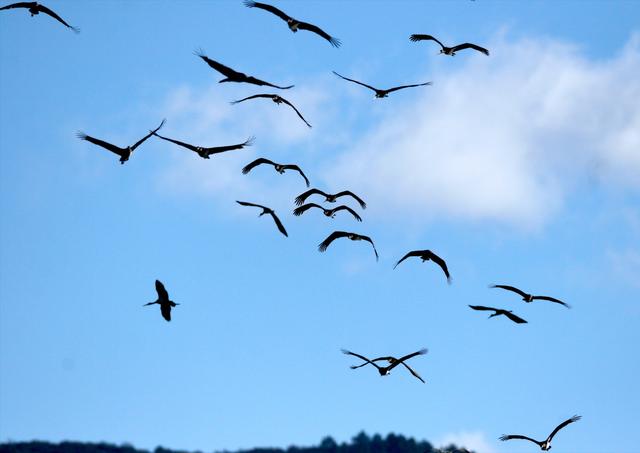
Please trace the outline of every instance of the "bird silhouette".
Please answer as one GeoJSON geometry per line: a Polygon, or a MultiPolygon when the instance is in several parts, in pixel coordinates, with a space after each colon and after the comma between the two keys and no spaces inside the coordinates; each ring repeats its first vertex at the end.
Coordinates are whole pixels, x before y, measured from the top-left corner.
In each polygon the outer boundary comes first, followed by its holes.
{"type": "Polygon", "coordinates": [[[518,439],[527,440],[532,442],[536,444],[540,447],[542,451],[547,451],[551,449],[551,442],[553,438],[557,433],[560,430],[566,426],[581,419],[581,416],[575,415],[569,419],[564,421],[556,427],[548,437],[545,441],[539,441],[523,435],[504,435],[499,438],[500,440],[505,441],[514,439],[518,439]]]}
{"type": "Polygon", "coordinates": [[[398,359],[391,356],[384,356],[373,359],[369,359],[364,356],[345,349],[340,350],[345,354],[355,356],[365,361],[359,365],[350,366],[351,369],[356,369],[369,364],[373,365],[378,371],[381,376],[389,375],[392,369],[401,364],[415,377],[425,384],[425,382],[410,366],[405,363],[405,361],[416,356],[426,354],[429,350],[425,348],[418,351],[406,355],[398,359]],[[378,361],[385,361],[389,363],[387,367],[382,367],[377,364],[378,361]]]}
{"type": "Polygon", "coordinates": [[[158,296],[157,300],[143,305],[144,306],[156,304],[160,304],[161,313],[163,317],[166,321],[171,321],[171,309],[179,304],[174,302],[169,299],[169,295],[161,281],[157,280],[155,282],[155,286],[158,296]]]}
{"type": "Polygon", "coordinates": [[[276,163],[268,159],[264,158],[258,158],[245,166],[242,170],[242,174],[248,174],[251,170],[257,166],[264,164],[268,164],[273,166],[278,173],[283,174],[287,170],[293,170],[298,172],[302,176],[305,181],[307,187],[309,187],[309,180],[300,168],[299,166],[292,164],[282,164],[276,163]]]}
{"type": "Polygon", "coordinates": [[[299,195],[295,200],[296,205],[300,206],[305,202],[308,197],[314,194],[318,194],[324,196],[326,202],[332,203],[336,202],[337,198],[344,196],[350,196],[356,200],[360,205],[362,209],[366,209],[366,203],[360,198],[351,191],[342,191],[338,193],[334,194],[328,194],[318,189],[314,188],[299,195]]]}
{"type": "Polygon", "coordinates": [[[286,22],[290,30],[295,33],[299,30],[306,30],[317,34],[327,40],[333,46],[337,48],[341,44],[340,40],[331,36],[315,25],[305,22],[299,21],[289,16],[277,8],[271,5],[250,0],[245,0],[244,3],[248,8],[258,8],[269,12],[277,16],[286,22]]]}
{"type": "Polygon", "coordinates": [[[388,89],[379,89],[353,79],[345,77],[334,71],[333,72],[334,74],[343,79],[360,85],[368,88],[374,91],[376,98],[384,98],[388,96],[392,92],[407,88],[423,86],[432,85],[432,82],[428,82],[424,83],[407,85],[400,86],[388,89]]]}
{"type": "Polygon", "coordinates": [[[520,295],[525,302],[529,303],[535,300],[543,300],[552,302],[563,305],[568,308],[571,308],[569,304],[555,298],[548,296],[539,296],[533,295],[526,293],[519,289],[515,287],[506,285],[491,285],[490,288],[499,288],[514,292],[520,295]]]}
{"type": "Polygon", "coordinates": [[[6,6],[0,7],[0,10],[5,10],[17,8],[23,8],[27,9],[32,17],[39,14],[39,13],[43,13],[53,18],[61,23],[66,27],[70,29],[76,33],[80,33],[80,29],[76,27],[70,25],[65,21],[57,14],[53,11],[47,7],[37,2],[18,2],[6,6]]]}
{"type": "Polygon", "coordinates": [[[201,157],[208,160],[212,154],[216,154],[232,150],[237,150],[253,144],[255,137],[249,137],[245,142],[238,144],[224,146],[212,147],[206,147],[196,146],[173,139],[162,136],[154,132],[153,135],[163,140],[173,143],[197,153],[201,157]]]}
{"type": "Polygon", "coordinates": [[[208,64],[212,68],[225,76],[225,78],[219,81],[219,83],[228,82],[248,83],[260,86],[268,86],[280,89],[290,89],[295,85],[286,86],[284,87],[275,85],[267,82],[234,70],[218,62],[207,57],[202,50],[199,50],[194,53],[208,64]]]}
{"type": "Polygon", "coordinates": [[[157,128],[150,132],[133,145],[123,148],[114,145],[99,139],[89,136],[82,132],[77,132],[76,136],[81,139],[97,145],[114,153],[120,157],[120,163],[123,164],[128,161],[135,149],[158,131],[164,125],[165,121],[164,118],[157,128]]]}
{"type": "Polygon", "coordinates": [[[469,305],[469,307],[475,310],[484,311],[493,311],[495,312],[488,317],[491,318],[495,316],[503,315],[505,316],[514,322],[520,324],[527,323],[527,321],[515,315],[510,311],[490,307],[482,306],[469,305]]]}
{"type": "Polygon", "coordinates": [[[284,98],[276,94],[258,94],[254,95],[238,100],[230,102],[233,105],[249,100],[253,99],[262,98],[266,98],[271,99],[275,104],[279,105],[283,103],[291,107],[296,113],[303,122],[310,128],[312,127],[305,119],[302,115],[293,104],[284,98]]]}
{"type": "Polygon", "coordinates": [[[235,200],[237,203],[243,206],[257,207],[262,208],[262,211],[259,215],[259,217],[264,216],[262,215],[268,214],[272,217],[279,231],[284,235],[288,237],[288,235],[283,225],[280,220],[272,209],[261,205],[248,202],[240,201],[235,200]]]}
{"type": "Polygon", "coordinates": [[[363,240],[368,242],[372,245],[375,255],[377,261],[379,258],[377,251],[373,242],[370,237],[354,233],[341,231],[334,231],[323,241],[319,244],[318,249],[321,252],[325,252],[328,246],[336,239],[340,238],[345,237],[353,241],[358,241],[363,240]]]}
{"type": "Polygon", "coordinates": [[[487,49],[471,43],[465,43],[461,44],[451,47],[447,47],[442,44],[439,40],[434,37],[430,35],[420,34],[412,34],[409,39],[413,42],[417,42],[427,40],[431,40],[437,42],[442,48],[439,53],[452,56],[455,56],[456,52],[466,49],[473,49],[482,53],[488,56],[489,52],[487,49]]]}
{"type": "Polygon", "coordinates": [[[360,222],[362,221],[362,218],[352,209],[345,205],[341,205],[335,208],[331,209],[327,209],[317,204],[313,203],[309,203],[296,208],[293,212],[294,216],[299,216],[311,208],[318,208],[322,210],[325,216],[332,218],[335,218],[336,213],[343,210],[347,211],[352,214],[355,219],[360,222]]]}
{"type": "Polygon", "coordinates": [[[411,251],[409,252],[395,264],[394,269],[403,261],[410,257],[419,257],[423,262],[431,260],[440,267],[443,271],[447,279],[447,283],[451,283],[451,278],[445,261],[433,252],[429,250],[417,250],[415,251],[411,251]]]}

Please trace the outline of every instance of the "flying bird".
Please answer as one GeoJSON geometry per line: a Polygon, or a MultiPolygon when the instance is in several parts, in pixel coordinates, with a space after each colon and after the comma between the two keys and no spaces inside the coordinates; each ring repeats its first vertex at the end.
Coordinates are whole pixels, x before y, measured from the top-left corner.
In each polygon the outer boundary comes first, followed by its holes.
{"type": "Polygon", "coordinates": [[[394,269],[403,261],[410,257],[419,257],[423,262],[431,260],[440,267],[443,271],[447,279],[447,282],[450,283],[451,279],[446,263],[444,260],[429,250],[417,250],[408,252],[405,256],[398,261],[394,267],[394,269]]]}
{"type": "Polygon", "coordinates": [[[495,312],[488,317],[491,318],[495,316],[503,315],[505,316],[514,322],[520,324],[527,323],[527,321],[515,315],[510,311],[489,307],[481,306],[469,305],[469,307],[475,310],[484,311],[493,311],[495,312]]]}
{"type": "Polygon", "coordinates": [[[365,361],[361,365],[350,366],[351,369],[356,369],[369,364],[373,365],[378,371],[381,376],[389,375],[392,369],[401,364],[415,377],[425,384],[425,382],[410,366],[405,363],[405,361],[416,356],[426,354],[429,350],[425,348],[404,356],[398,359],[394,357],[390,356],[379,357],[371,360],[359,354],[344,349],[340,350],[345,354],[355,356],[365,361]],[[387,367],[382,367],[377,364],[378,361],[385,361],[389,363],[387,367]]]}
{"type": "Polygon", "coordinates": [[[23,8],[28,9],[31,16],[32,17],[39,14],[39,13],[43,13],[55,19],[76,33],[80,33],[80,29],[76,27],[70,25],[65,21],[58,15],[53,11],[45,6],[36,2],[19,2],[1,7],[0,6],[0,10],[6,10],[16,8],[23,8]]]}
{"type": "Polygon", "coordinates": [[[235,201],[242,206],[249,206],[262,208],[263,211],[259,214],[259,217],[264,216],[262,215],[268,214],[272,217],[279,231],[288,238],[288,235],[283,225],[280,220],[272,209],[261,205],[242,201],[235,201]]]}
{"type": "Polygon", "coordinates": [[[542,451],[547,451],[551,449],[551,442],[556,433],[563,428],[568,425],[581,419],[581,416],[575,415],[569,419],[564,421],[555,428],[545,441],[538,441],[529,437],[521,435],[504,435],[499,438],[500,440],[505,441],[515,439],[521,439],[530,441],[536,444],[540,447],[542,451]]]}
{"type": "Polygon", "coordinates": [[[318,208],[322,210],[325,216],[332,218],[335,218],[336,212],[343,210],[345,210],[352,214],[355,219],[360,222],[362,221],[362,218],[352,209],[347,206],[343,205],[337,207],[332,209],[326,209],[318,204],[312,203],[308,203],[296,208],[293,212],[294,216],[299,216],[311,208],[318,208]]]}
{"type": "Polygon", "coordinates": [[[250,0],[244,0],[244,5],[250,8],[258,8],[269,12],[277,16],[286,22],[290,30],[295,33],[299,30],[306,30],[317,34],[327,40],[333,46],[337,48],[341,44],[340,40],[331,36],[315,25],[305,22],[299,21],[289,16],[277,8],[271,5],[250,0]]]}
{"type": "Polygon", "coordinates": [[[284,87],[275,85],[245,74],[234,70],[216,61],[209,58],[200,50],[194,53],[204,61],[212,68],[225,76],[225,78],[219,81],[219,83],[228,82],[248,83],[263,86],[268,86],[280,89],[291,89],[294,85],[284,87]]]}
{"type": "Polygon", "coordinates": [[[385,89],[379,89],[353,79],[348,78],[341,75],[334,71],[333,72],[334,74],[343,79],[363,86],[375,91],[375,98],[383,98],[387,97],[389,93],[399,90],[407,88],[423,86],[432,85],[432,82],[428,82],[424,83],[407,85],[400,86],[384,90],[385,89]]]}
{"type": "Polygon", "coordinates": [[[284,103],[291,107],[297,114],[302,121],[310,128],[312,127],[305,119],[295,106],[287,100],[280,96],[276,94],[259,94],[251,96],[235,101],[231,102],[231,104],[236,104],[247,100],[259,98],[267,98],[272,99],[273,102],[279,105],[282,103],[284,103]]]}
{"type": "Polygon", "coordinates": [[[171,321],[171,308],[179,304],[174,302],[169,299],[169,295],[164,286],[159,280],[155,280],[155,286],[158,296],[157,300],[143,305],[146,306],[156,304],[160,304],[161,313],[163,317],[166,321],[171,321]]]}
{"type": "Polygon", "coordinates": [[[344,191],[334,194],[328,194],[318,189],[313,188],[303,193],[296,197],[295,202],[298,206],[302,205],[309,196],[314,194],[318,194],[324,196],[326,202],[335,203],[337,198],[344,196],[350,196],[356,200],[360,205],[362,209],[366,209],[366,203],[360,198],[350,191],[344,191]]]}
{"type": "Polygon", "coordinates": [[[157,128],[150,132],[133,145],[123,148],[116,146],[102,140],[89,136],[82,132],[77,132],[76,136],[82,140],[88,141],[112,152],[120,156],[120,163],[123,164],[127,161],[138,146],[139,146],[150,137],[156,133],[164,125],[165,121],[164,118],[157,128]]]}
{"type": "Polygon", "coordinates": [[[319,244],[318,249],[321,252],[325,252],[328,246],[335,240],[339,238],[345,237],[353,241],[358,241],[363,240],[368,242],[372,245],[377,261],[379,258],[377,251],[373,242],[370,237],[349,232],[339,231],[334,231],[323,241],[319,244]]]}
{"type": "Polygon", "coordinates": [[[292,164],[282,164],[276,163],[268,159],[264,158],[258,158],[245,166],[242,170],[242,174],[247,174],[254,168],[262,164],[267,164],[272,165],[277,172],[284,175],[285,170],[293,170],[298,172],[304,179],[307,187],[309,187],[309,180],[300,168],[299,166],[292,164]]]}
{"type": "Polygon", "coordinates": [[[434,37],[430,35],[420,34],[412,34],[410,37],[411,42],[415,42],[427,40],[431,40],[437,42],[442,48],[439,53],[452,56],[454,56],[458,51],[470,48],[483,53],[488,56],[489,52],[487,49],[471,43],[465,43],[461,44],[451,47],[447,47],[442,44],[439,40],[434,37]]]}
{"type": "Polygon", "coordinates": [[[547,296],[539,296],[528,294],[515,287],[506,285],[492,285],[491,288],[499,288],[514,292],[520,295],[525,302],[529,303],[535,300],[544,300],[560,304],[568,308],[571,308],[569,304],[555,298],[547,296]]]}
{"type": "Polygon", "coordinates": [[[162,136],[154,132],[154,135],[159,138],[173,143],[195,152],[201,157],[208,160],[212,154],[216,154],[232,150],[242,149],[246,146],[251,146],[256,137],[249,137],[245,142],[238,144],[224,146],[212,147],[206,147],[196,146],[176,140],[162,136]]]}

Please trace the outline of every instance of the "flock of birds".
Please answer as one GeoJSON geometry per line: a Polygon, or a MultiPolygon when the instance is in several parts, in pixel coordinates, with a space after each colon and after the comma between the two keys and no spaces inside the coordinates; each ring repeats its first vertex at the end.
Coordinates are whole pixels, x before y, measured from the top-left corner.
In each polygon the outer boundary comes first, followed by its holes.
{"type": "MultiPolygon", "coordinates": [[[[211,155],[242,149],[253,144],[254,136],[239,144],[210,147],[197,146],[160,135],[158,131],[165,125],[165,119],[160,124],[132,145],[123,148],[81,132],[76,133],[78,138],[107,150],[117,155],[121,164],[127,162],[136,149],[153,136],[194,152],[204,159],[209,159],[211,155]]],[[[352,208],[344,204],[330,209],[315,203],[305,203],[313,195],[321,195],[326,203],[336,203],[338,198],[349,197],[359,204],[360,208],[366,209],[367,205],[359,196],[348,189],[331,195],[317,188],[311,188],[295,198],[296,209],[292,213],[298,217],[313,208],[320,209],[328,218],[334,218],[339,211],[347,211],[357,222],[362,222],[360,215],[352,208]]],[[[394,368],[401,366],[424,384],[425,380],[405,361],[428,353],[427,348],[399,357],[383,356],[371,359],[343,348],[342,353],[361,359],[362,363],[349,367],[356,370],[371,364],[381,376],[387,376],[394,368]],[[387,363],[383,367],[378,363],[387,363]]],[[[337,49],[342,42],[315,25],[295,19],[274,6],[250,0],[244,0],[244,6],[265,10],[285,21],[292,32],[304,30],[317,34],[337,49]]],[[[195,53],[210,67],[224,76],[220,83],[227,82],[245,83],[285,90],[294,87],[276,85],[232,69],[208,57],[200,50],[195,53]]],[[[70,25],[52,10],[37,2],[19,2],[0,7],[0,10],[24,8],[33,16],[41,13],[50,16],[72,31],[79,33],[79,28],[70,25]]],[[[489,50],[475,44],[464,43],[449,48],[430,34],[412,34],[409,39],[413,42],[434,41],[441,47],[440,53],[451,57],[461,50],[470,49],[489,55],[489,50]]],[[[299,166],[294,164],[280,164],[266,158],[261,157],[247,164],[241,171],[246,175],[260,165],[270,165],[281,175],[287,170],[298,172],[308,188],[311,182],[299,166]]],[[[342,238],[370,243],[377,261],[380,256],[371,237],[352,232],[334,231],[318,245],[318,250],[323,253],[336,240],[342,238]]],[[[413,257],[420,258],[422,262],[431,261],[440,267],[450,284],[451,277],[445,260],[430,250],[415,250],[407,253],[395,264],[394,269],[405,260],[413,257]]],[[[155,286],[158,298],[144,306],[159,304],[162,317],[167,321],[171,321],[171,310],[179,304],[171,300],[163,283],[156,279],[155,286]]],[[[582,418],[576,415],[559,424],[543,442],[523,435],[502,435],[499,440],[505,441],[516,439],[527,440],[536,444],[544,451],[551,450],[551,441],[560,429],[582,418]]],[[[334,71],[335,75],[345,80],[365,87],[375,92],[375,98],[384,98],[394,91],[410,88],[431,85],[432,82],[404,85],[386,89],[379,89],[367,84],[341,75],[334,71]]],[[[509,285],[493,285],[489,288],[497,288],[516,293],[528,304],[536,300],[552,302],[570,308],[568,304],[554,297],[533,295],[509,285]]],[[[256,94],[230,103],[236,104],[255,99],[271,99],[275,104],[287,104],[307,126],[312,127],[295,106],[278,94],[256,94]]],[[[280,233],[288,237],[285,227],[273,209],[260,204],[237,200],[238,205],[261,209],[259,216],[270,215],[280,233]]],[[[502,315],[518,325],[528,322],[506,309],[475,305],[468,305],[472,310],[493,312],[489,318],[502,315]]]]}

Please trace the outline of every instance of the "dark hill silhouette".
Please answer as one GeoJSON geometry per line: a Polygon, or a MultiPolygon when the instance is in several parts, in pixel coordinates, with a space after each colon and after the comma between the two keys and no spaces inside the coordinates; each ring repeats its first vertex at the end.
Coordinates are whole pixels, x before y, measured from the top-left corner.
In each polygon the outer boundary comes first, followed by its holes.
{"type": "MultiPolygon", "coordinates": [[[[441,450],[436,449],[428,441],[417,441],[413,439],[391,433],[384,437],[377,434],[370,437],[365,432],[361,432],[346,443],[337,444],[332,437],[325,437],[317,446],[305,447],[291,446],[285,449],[281,448],[256,448],[234,452],[224,451],[218,453],[436,453],[440,451],[450,453],[465,453],[463,449],[450,445],[441,450]]],[[[117,446],[112,444],[102,443],[65,442],[55,443],[36,441],[29,442],[10,442],[0,444],[0,453],[189,453],[185,450],[172,450],[159,447],[152,451],[135,448],[128,444],[117,446]]]]}

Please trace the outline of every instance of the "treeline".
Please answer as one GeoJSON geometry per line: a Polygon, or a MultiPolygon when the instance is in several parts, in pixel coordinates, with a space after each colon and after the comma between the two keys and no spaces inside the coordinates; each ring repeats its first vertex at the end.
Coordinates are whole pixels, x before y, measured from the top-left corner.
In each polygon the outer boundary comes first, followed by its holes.
{"type": "MultiPolygon", "coordinates": [[[[385,437],[376,434],[371,437],[362,431],[349,442],[338,444],[332,437],[325,437],[317,446],[305,447],[291,446],[285,449],[279,448],[256,448],[234,452],[224,451],[218,453],[440,453],[467,453],[454,445],[445,446],[442,450],[434,448],[428,441],[417,441],[412,438],[407,438],[401,435],[389,434],[385,437]]],[[[153,451],[137,449],[128,444],[118,446],[106,443],[88,443],[67,441],[59,443],[33,441],[29,442],[11,442],[0,444],[0,453],[202,453],[183,450],[172,450],[157,446],[153,451]]]]}

